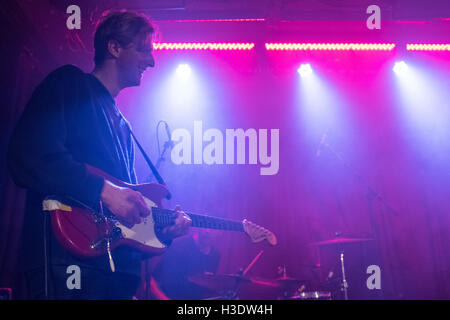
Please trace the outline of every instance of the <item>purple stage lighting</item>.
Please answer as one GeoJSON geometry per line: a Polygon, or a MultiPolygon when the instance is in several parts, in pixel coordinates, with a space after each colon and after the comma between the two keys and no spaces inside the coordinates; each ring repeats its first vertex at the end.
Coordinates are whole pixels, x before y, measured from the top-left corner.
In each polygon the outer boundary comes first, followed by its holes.
{"type": "Polygon", "coordinates": [[[177,68],[176,72],[177,74],[180,78],[187,78],[189,77],[191,73],[191,69],[189,65],[187,64],[180,64],[177,68]]]}
{"type": "Polygon", "coordinates": [[[396,74],[400,75],[405,73],[408,69],[408,68],[407,64],[403,61],[399,61],[401,62],[396,62],[393,68],[393,70],[396,74]]]}
{"type": "Polygon", "coordinates": [[[303,77],[305,77],[310,76],[312,73],[312,69],[310,65],[311,64],[301,64],[297,71],[303,79],[303,77]]]}

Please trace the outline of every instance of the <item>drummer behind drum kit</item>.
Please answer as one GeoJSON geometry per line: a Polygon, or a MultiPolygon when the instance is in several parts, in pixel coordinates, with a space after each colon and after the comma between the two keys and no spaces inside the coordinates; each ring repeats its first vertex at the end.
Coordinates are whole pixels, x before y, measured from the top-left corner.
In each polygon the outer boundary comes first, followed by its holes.
{"type": "Polygon", "coordinates": [[[286,271],[286,267],[281,267],[281,276],[274,279],[267,279],[247,276],[247,272],[259,258],[263,251],[257,255],[245,270],[242,270],[236,274],[217,274],[207,273],[199,275],[189,276],[189,281],[219,295],[205,299],[207,300],[236,300],[240,299],[238,293],[242,291],[253,292],[269,291],[276,293],[276,299],[281,300],[317,300],[348,299],[348,286],[345,270],[345,265],[344,246],[351,244],[363,243],[375,239],[349,238],[338,238],[336,239],[311,243],[310,245],[335,248],[339,251],[339,262],[341,275],[341,279],[338,290],[333,290],[334,293],[340,291],[342,294],[338,295],[329,291],[305,291],[307,281],[294,278],[288,277],[286,271]]]}

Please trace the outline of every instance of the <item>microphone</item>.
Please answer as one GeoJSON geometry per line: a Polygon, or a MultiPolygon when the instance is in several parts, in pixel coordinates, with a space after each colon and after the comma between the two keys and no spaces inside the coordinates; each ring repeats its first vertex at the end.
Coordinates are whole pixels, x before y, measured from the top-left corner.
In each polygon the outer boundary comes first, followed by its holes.
{"type": "Polygon", "coordinates": [[[325,144],[326,145],[325,141],[327,137],[327,133],[324,133],[322,136],[319,146],[316,152],[316,157],[319,157],[321,153],[322,148],[325,144]]]}
{"type": "Polygon", "coordinates": [[[168,141],[165,143],[169,146],[167,147],[173,147],[174,144],[171,138],[171,133],[168,125],[167,122],[164,121],[165,129],[168,137],[168,141]]]}

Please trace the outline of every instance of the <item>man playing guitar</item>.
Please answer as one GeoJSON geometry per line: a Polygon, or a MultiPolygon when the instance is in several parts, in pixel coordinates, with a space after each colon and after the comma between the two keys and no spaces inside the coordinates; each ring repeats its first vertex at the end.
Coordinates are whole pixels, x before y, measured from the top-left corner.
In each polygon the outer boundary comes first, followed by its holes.
{"type": "MultiPolygon", "coordinates": [[[[28,190],[24,226],[23,246],[26,275],[30,297],[36,299],[131,299],[135,293],[140,281],[140,263],[142,258],[138,252],[125,247],[114,249],[114,269],[106,255],[82,259],[68,253],[56,239],[51,229],[47,213],[43,211],[42,203],[47,195],[57,195],[96,209],[107,208],[119,222],[130,228],[150,215],[150,211],[141,193],[113,183],[107,179],[89,171],[87,165],[95,167],[124,182],[135,184],[137,180],[134,169],[134,145],[131,138],[129,125],[116,106],[114,99],[123,88],[140,85],[142,73],[155,64],[152,52],[152,37],[154,30],[148,18],[143,15],[131,12],[113,12],[104,16],[97,26],[94,39],[95,57],[95,67],[92,73],[85,73],[73,65],[64,66],[50,73],[35,90],[12,135],[8,152],[8,163],[11,174],[15,182],[28,190]],[[71,270],[78,270],[80,278],[76,287],[70,285],[71,270]]],[[[159,238],[168,245],[173,238],[186,234],[191,223],[189,218],[176,207],[175,224],[162,228],[159,238]]]]}

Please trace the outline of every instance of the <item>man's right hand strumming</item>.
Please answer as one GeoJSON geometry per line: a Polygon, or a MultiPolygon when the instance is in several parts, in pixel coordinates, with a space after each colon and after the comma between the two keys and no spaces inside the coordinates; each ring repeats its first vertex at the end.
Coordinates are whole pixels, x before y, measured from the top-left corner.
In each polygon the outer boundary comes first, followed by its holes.
{"type": "Polygon", "coordinates": [[[143,217],[149,216],[151,212],[145,202],[144,198],[140,193],[128,188],[124,188],[117,186],[106,180],[105,181],[101,194],[101,199],[107,207],[126,227],[130,228],[137,224],[141,223],[143,217]]]}

